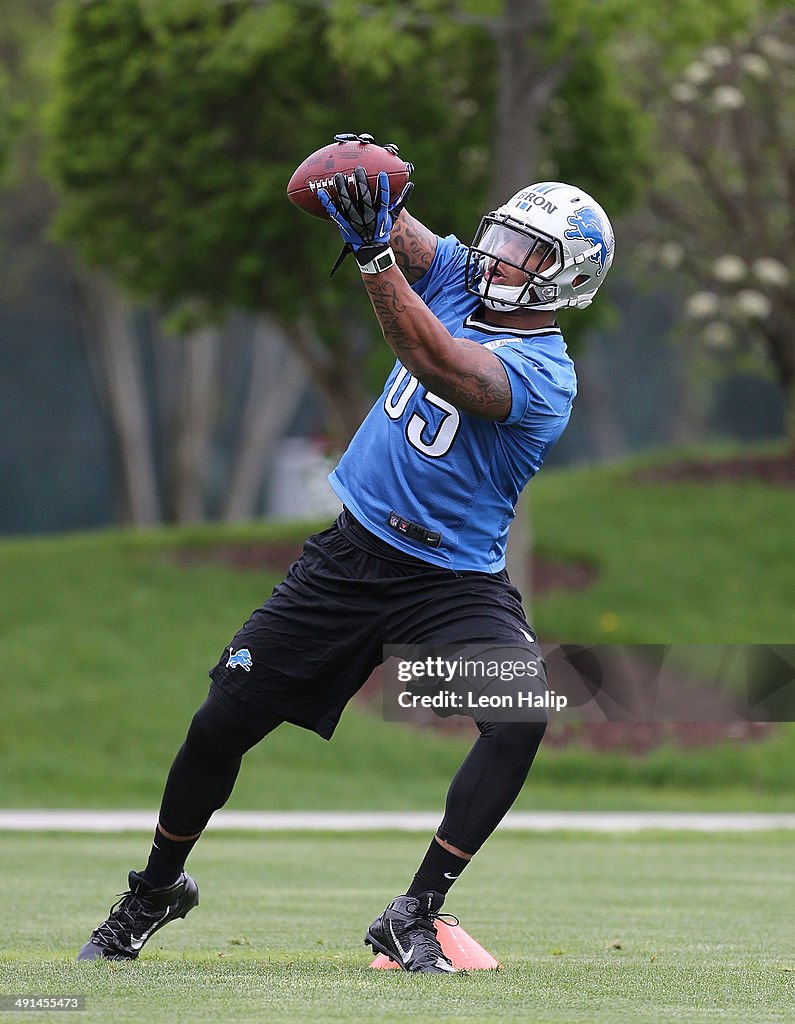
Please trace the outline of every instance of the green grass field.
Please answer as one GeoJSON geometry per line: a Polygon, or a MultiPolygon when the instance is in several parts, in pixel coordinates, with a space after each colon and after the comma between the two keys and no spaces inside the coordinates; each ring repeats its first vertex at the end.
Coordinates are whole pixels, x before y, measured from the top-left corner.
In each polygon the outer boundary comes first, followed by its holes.
{"type": "MultiPolygon", "coordinates": [[[[497,834],[452,891],[446,908],[460,916],[464,927],[503,962],[504,970],[451,977],[419,977],[369,970],[370,951],[361,943],[364,930],[390,897],[403,888],[427,841],[425,836],[370,834],[207,835],[191,856],[190,867],[202,890],[200,908],[156,935],[136,963],[75,963],[74,956],[144,853],[145,838],[0,834],[0,909],[3,940],[0,955],[0,993],[86,995],[88,1011],[80,1021],[338,1022],[389,1021],[443,1022],[489,1020],[578,1024],[707,1024],[768,1024],[792,1021],[795,1002],[795,946],[792,933],[795,884],[795,836],[784,834],[701,836],[651,833],[633,837],[497,834]]],[[[3,1021],[29,1020],[28,1014],[8,1013],[3,1021]]]]}
{"type": "MultiPolygon", "coordinates": [[[[8,669],[0,679],[0,802],[3,806],[154,807],[159,801],[165,771],[209,685],[206,672],[238,625],[269,593],[277,579],[272,573],[236,570],[217,564],[177,565],[172,554],[179,547],[283,536],[302,538],[309,528],[258,523],[231,528],[217,526],[150,532],[119,531],[0,542],[0,576],[13,584],[0,589],[0,658],[8,669]]],[[[533,616],[540,634],[549,640],[658,642],[787,642],[793,640],[795,494],[785,489],[747,484],[708,486],[632,483],[626,467],[572,472],[545,472],[533,484],[533,528],[539,548],[551,556],[585,558],[599,568],[598,582],[584,591],[555,594],[534,602],[533,616]]],[[[436,808],[469,741],[413,732],[351,709],[331,744],[287,726],[249,754],[230,806],[241,808],[436,808]]],[[[795,801],[791,778],[795,731],[788,726],[764,743],[683,752],[663,747],[642,758],[543,748],[521,807],[793,809],[795,801]]]]}
{"type": "MultiPolygon", "coordinates": [[[[795,1020],[795,834],[730,835],[649,834],[628,836],[496,834],[456,886],[446,907],[505,964],[501,972],[433,979],[371,970],[361,935],[389,898],[405,888],[429,837],[400,834],[210,834],[196,847],[189,864],[203,891],[200,908],[157,935],[136,964],[76,964],[75,954],[148,853],[147,835],[0,834],[0,993],[87,996],[86,1021],[450,1022],[489,1020],[578,1024],[769,1024],[795,1020]]],[[[269,572],[234,570],[219,564],[177,564],[175,548],[307,534],[308,528],[257,524],[0,541],[0,659],[0,807],[157,807],[168,766],[208,685],[206,673],[235,629],[278,580],[269,572]]],[[[782,643],[793,642],[795,493],[751,484],[709,486],[632,483],[628,467],[543,474],[533,485],[533,528],[539,549],[549,556],[583,558],[599,569],[594,586],[534,601],[533,621],[546,640],[575,642],[782,643]]],[[[437,809],[471,739],[410,730],[352,706],[331,744],[287,725],[246,756],[230,809],[437,809]]],[[[794,810],[795,726],[787,724],[763,741],[686,751],[665,745],[642,757],[543,748],[516,808],[794,810]]],[[[29,1020],[28,1014],[2,1013],[2,1021],[29,1020]]]]}
{"type": "Polygon", "coordinates": [[[705,485],[690,483],[636,483],[629,470],[648,465],[648,460],[606,468],[541,474],[532,485],[534,529],[539,550],[582,557],[599,567],[600,577],[587,593],[562,593],[534,604],[537,631],[546,638],[637,643],[795,643],[793,608],[795,565],[791,531],[795,516],[795,490],[746,481],[705,485]],[[613,613],[606,632],[604,613],[613,613]]]}

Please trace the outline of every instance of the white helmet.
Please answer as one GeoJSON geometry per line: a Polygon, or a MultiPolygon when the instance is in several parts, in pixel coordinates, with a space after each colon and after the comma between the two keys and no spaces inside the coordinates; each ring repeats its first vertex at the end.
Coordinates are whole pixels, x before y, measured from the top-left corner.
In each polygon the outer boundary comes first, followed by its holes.
{"type": "Polygon", "coordinates": [[[612,263],[614,248],[614,235],[608,218],[601,206],[582,190],[560,182],[545,182],[528,186],[517,193],[506,203],[483,218],[469,251],[466,268],[466,285],[469,292],[479,295],[486,306],[496,310],[532,309],[546,310],[589,305],[612,263]],[[494,283],[501,264],[520,270],[526,275],[527,281],[516,286],[494,283]]]}

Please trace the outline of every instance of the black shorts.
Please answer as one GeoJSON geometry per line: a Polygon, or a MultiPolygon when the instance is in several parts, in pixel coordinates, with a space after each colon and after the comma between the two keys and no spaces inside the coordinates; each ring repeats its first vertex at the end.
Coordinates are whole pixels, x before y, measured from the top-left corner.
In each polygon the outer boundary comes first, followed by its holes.
{"type": "Polygon", "coordinates": [[[455,572],[406,555],[372,535],[345,510],[331,528],[307,538],[301,555],[264,605],[256,610],[226,646],[211,674],[211,692],[255,724],[259,711],[331,737],[345,706],[383,659],[386,645],[504,641],[535,642],[523,612],[520,596],[505,573],[455,572]]]}

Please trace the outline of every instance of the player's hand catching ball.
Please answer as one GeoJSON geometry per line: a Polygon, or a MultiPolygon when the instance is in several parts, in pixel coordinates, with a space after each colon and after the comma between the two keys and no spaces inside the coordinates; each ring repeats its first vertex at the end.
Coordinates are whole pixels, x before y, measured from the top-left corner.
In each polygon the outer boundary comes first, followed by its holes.
{"type": "MultiPolygon", "coordinates": [[[[408,180],[397,198],[390,202],[389,207],[393,222],[397,219],[400,213],[409,200],[414,188],[414,183],[408,180]]],[[[334,136],[334,142],[340,143],[353,142],[376,145],[373,135],[366,133],[339,133],[334,136]]],[[[380,147],[397,158],[400,151],[398,145],[394,143],[387,143],[380,147]]],[[[414,165],[410,162],[405,162],[405,169],[409,179],[414,170],[414,165]]]]}
{"type": "MultiPolygon", "coordinates": [[[[342,173],[335,174],[334,183],[337,194],[337,203],[333,201],[325,188],[318,189],[317,196],[331,219],[337,224],[345,244],[353,251],[361,269],[368,268],[365,272],[378,272],[369,269],[377,258],[391,252],[389,238],[394,218],[389,206],[390,192],[388,174],[379,172],[376,196],[370,192],[365,167],[357,166],[350,184],[342,173]]],[[[395,263],[393,257],[387,265],[395,263]]]]}

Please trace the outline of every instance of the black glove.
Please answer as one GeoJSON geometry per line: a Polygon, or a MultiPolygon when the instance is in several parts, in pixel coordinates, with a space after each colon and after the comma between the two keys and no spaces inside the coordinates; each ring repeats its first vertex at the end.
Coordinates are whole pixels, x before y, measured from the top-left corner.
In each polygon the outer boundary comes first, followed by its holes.
{"type": "MultiPolygon", "coordinates": [[[[367,266],[377,257],[389,249],[389,237],[392,225],[392,218],[389,207],[389,182],[387,172],[381,171],[378,176],[378,187],[376,196],[371,195],[365,168],[361,165],[356,167],[350,187],[344,174],[338,173],[333,177],[337,196],[336,202],[332,200],[327,190],[323,188],[318,189],[317,196],[331,218],[337,225],[342,235],[346,249],[352,250],[360,266],[367,266]]],[[[342,255],[337,264],[341,263],[342,255]]]]}
{"type": "MultiPolygon", "coordinates": [[[[392,221],[395,221],[410,198],[414,188],[414,182],[408,181],[399,195],[389,203],[389,211],[392,221]]],[[[368,133],[339,133],[334,136],[334,141],[339,143],[350,142],[357,142],[367,144],[376,144],[373,136],[368,133]]],[[[346,241],[341,250],[330,272],[331,278],[353,249],[350,243],[346,241]]],[[[399,147],[392,142],[381,146],[396,156],[399,154],[399,147]]],[[[413,172],[414,166],[411,162],[406,162],[409,177],[413,172]]]]}

